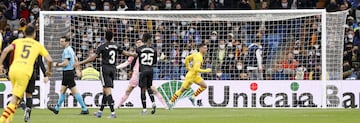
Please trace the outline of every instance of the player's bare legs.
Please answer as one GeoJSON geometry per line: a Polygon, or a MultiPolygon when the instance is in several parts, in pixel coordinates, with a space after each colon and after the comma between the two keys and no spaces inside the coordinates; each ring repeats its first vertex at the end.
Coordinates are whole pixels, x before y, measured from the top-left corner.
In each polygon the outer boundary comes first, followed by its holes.
{"type": "Polygon", "coordinates": [[[158,91],[155,86],[151,86],[151,90],[152,90],[154,95],[158,98],[165,108],[166,110],[168,108],[164,99],[162,96],[158,91]]]}
{"type": "Polygon", "coordinates": [[[67,88],[66,86],[61,86],[60,91],[61,94],[64,94],[66,92],[67,88]]]}
{"type": "Polygon", "coordinates": [[[125,92],[125,93],[122,97],[117,107],[118,108],[120,108],[122,104],[126,101],[131,93],[135,87],[134,87],[131,85],[129,85],[126,91],[125,92]]]}

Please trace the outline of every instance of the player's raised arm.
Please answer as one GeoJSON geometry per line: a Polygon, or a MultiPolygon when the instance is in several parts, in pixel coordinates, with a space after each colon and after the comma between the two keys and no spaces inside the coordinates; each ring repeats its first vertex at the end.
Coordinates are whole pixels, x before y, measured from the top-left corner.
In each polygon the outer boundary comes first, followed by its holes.
{"type": "Polygon", "coordinates": [[[74,66],[75,68],[79,66],[80,65],[88,63],[94,61],[99,55],[100,54],[105,50],[105,47],[101,46],[100,46],[96,49],[96,53],[90,54],[90,56],[86,59],[77,63],[74,64],[74,66]]]}
{"type": "Polygon", "coordinates": [[[190,55],[185,58],[185,64],[186,68],[188,71],[191,70],[190,64],[190,60],[192,60],[194,55],[194,54],[190,55]]]}
{"type": "Polygon", "coordinates": [[[98,56],[98,54],[91,54],[88,58],[84,60],[79,62],[76,64],[74,64],[76,68],[78,64],[79,65],[80,65],[88,63],[94,61],[98,56]]]}
{"type": "Polygon", "coordinates": [[[122,54],[128,56],[138,57],[137,56],[137,54],[136,53],[132,53],[127,51],[123,51],[122,54]]]}
{"type": "Polygon", "coordinates": [[[134,57],[129,57],[128,60],[123,63],[122,63],[115,67],[118,69],[122,69],[126,67],[131,64],[134,59],[134,57]]]}

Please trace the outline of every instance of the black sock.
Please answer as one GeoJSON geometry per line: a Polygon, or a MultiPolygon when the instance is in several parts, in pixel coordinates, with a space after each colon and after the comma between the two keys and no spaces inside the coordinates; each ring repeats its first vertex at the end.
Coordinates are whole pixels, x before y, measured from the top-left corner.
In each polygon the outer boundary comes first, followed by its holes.
{"type": "Polygon", "coordinates": [[[105,94],[103,94],[102,100],[101,104],[100,111],[104,111],[103,110],[107,102],[107,99],[105,94]]]}
{"type": "Polygon", "coordinates": [[[141,92],[141,98],[143,109],[146,109],[146,97],[145,92],[141,92]]]}
{"type": "Polygon", "coordinates": [[[114,101],[112,95],[111,94],[107,96],[107,101],[110,108],[111,112],[114,112],[115,111],[114,106],[114,101]]]}
{"type": "Polygon", "coordinates": [[[154,96],[153,92],[151,88],[148,88],[148,93],[150,97],[151,102],[153,102],[154,104],[155,99],[154,101],[154,96]]]}
{"type": "Polygon", "coordinates": [[[30,98],[26,98],[26,107],[30,108],[31,109],[33,104],[33,100],[31,96],[30,98]]]}

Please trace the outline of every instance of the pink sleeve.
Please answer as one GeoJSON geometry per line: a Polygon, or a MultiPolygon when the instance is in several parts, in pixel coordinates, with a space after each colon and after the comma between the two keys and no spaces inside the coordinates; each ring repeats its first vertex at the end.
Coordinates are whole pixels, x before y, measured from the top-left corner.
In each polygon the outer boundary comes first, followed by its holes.
{"type": "Polygon", "coordinates": [[[116,67],[119,69],[121,69],[126,67],[131,64],[134,59],[134,57],[129,57],[127,61],[123,63],[122,63],[116,67]]]}
{"type": "Polygon", "coordinates": [[[134,57],[130,56],[132,57],[129,57],[127,61],[131,63],[134,59],[134,57]]]}

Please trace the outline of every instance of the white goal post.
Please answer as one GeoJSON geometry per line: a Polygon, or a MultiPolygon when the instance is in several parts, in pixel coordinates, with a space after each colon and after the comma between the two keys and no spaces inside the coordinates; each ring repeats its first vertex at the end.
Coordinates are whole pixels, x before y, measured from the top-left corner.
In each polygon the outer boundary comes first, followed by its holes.
{"type": "MultiPolygon", "coordinates": [[[[344,30],[343,25],[345,24],[346,12],[326,13],[326,9],[306,9],[304,10],[262,10],[198,11],[80,11],[41,11],[39,16],[40,34],[40,41],[48,49],[54,60],[58,62],[61,56],[61,49],[58,44],[58,39],[62,36],[67,36],[71,38],[71,43],[77,55],[84,58],[103,42],[103,31],[109,29],[115,32],[114,40],[121,45],[127,50],[133,50],[132,46],[123,45],[127,43],[133,44],[135,40],[139,39],[144,31],[149,32],[153,34],[154,45],[161,53],[159,58],[160,62],[155,73],[157,76],[154,80],[182,80],[184,76],[182,69],[182,58],[181,54],[189,54],[197,50],[193,47],[202,42],[208,43],[209,55],[205,56],[204,63],[204,68],[210,66],[214,71],[212,75],[206,74],[205,80],[221,80],[249,81],[258,79],[258,81],[276,80],[283,81],[288,80],[321,82],[321,103],[318,107],[330,107],[327,102],[332,99],[327,98],[327,79],[336,80],[342,79],[342,56],[342,51],[344,30]],[[250,50],[254,41],[260,41],[259,46],[263,50],[262,61],[263,71],[257,73],[250,68],[259,68],[259,61],[249,61],[252,51],[250,50]],[[223,57],[219,55],[222,48],[219,49],[222,41],[226,44],[223,57]],[[329,77],[328,73],[338,73],[333,77],[329,77]],[[285,74],[276,74],[281,70],[285,74]],[[293,61],[288,60],[293,57],[293,61]],[[300,71],[301,67],[305,71],[300,71]],[[254,71],[257,75],[252,75],[254,71]],[[287,64],[286,61],[292,62],[287,64]],[[179,51],[176,47],[180,47],[179,51]]],[[[52,79],[53,86],[56,80],[61,80],[61,69],[55,69],[52,79]]],[[[47,102],[51,100],[45,90],[41,90],[43,97],[41,107],[45,107],[47,102]]],[[[122,73],[126,73],[129,69],[120,70],[116,80],[127,80],[122,73]]],[[[122,57],[118,57],[118,63],[124,62],[127,58],[122,57]]],[[[96,61],[93,65],[96,67],[100,67],[100,62],[96,61]]],[[[43,77],[41,74],[41,82],[43,77]]]]}

